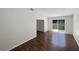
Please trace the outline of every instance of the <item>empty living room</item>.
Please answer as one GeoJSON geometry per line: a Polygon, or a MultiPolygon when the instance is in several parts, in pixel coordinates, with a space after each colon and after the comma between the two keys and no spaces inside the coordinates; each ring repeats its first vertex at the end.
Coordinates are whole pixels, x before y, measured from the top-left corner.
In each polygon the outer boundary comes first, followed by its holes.
{"type": "Polygon", "coordinates": [[[79,59],[79,1],[75,0],[0,0],[0,59],[79,59]]]}
{"type": "Polygon", "coordinates": [[[79,51],[79,25],[78,27],[79,23],[79,8],[0,8],[0,51],[79,51]]]}

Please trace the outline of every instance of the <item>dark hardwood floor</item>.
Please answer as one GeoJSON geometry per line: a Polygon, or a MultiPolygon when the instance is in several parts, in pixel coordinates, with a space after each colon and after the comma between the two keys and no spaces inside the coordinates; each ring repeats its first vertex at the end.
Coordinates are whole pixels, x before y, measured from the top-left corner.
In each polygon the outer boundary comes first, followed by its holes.
{"type": "Polygon", "coordinates": [[[43,32],[37,32],[37,37],[19,46],[11,50],[12,51],[79,51],[79,48],[73,36],[73,35],[68,34],[58,33],[49,31],[45,33],[43,32]]]}

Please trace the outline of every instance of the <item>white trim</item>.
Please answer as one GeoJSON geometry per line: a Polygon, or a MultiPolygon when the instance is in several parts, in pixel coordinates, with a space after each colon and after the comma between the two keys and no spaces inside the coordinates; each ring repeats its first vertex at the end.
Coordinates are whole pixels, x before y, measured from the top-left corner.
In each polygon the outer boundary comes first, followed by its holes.
{"type": "Polygon", "coordinates": [[[73,34],[75,40],[76,40],[78,46],[79,48],[79,39],[76,34],[73,34]]]}
{"type": "Polygon", "coordinates": [[[17,44],[18,45],[15,45],[12,47],[4,51],[9,51],[13,49],[26,42],[27,42],[32,39],[36,37],[36,34],[35,36],[30,38],[30,39],[27,40],[17,44]]]}

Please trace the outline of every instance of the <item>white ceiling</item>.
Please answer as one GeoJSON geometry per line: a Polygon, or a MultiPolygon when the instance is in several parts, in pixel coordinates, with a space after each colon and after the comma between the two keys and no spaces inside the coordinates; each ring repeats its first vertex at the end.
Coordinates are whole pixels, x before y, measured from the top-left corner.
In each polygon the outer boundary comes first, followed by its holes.
{"type": "Polygon", "coordinates": [[[35,11],[40,14],[44,15],[53,16],[59,15],[59,16],[63,15],[61,16],[65,15],[69,15],[74,13],[75,8],[35,8],[35,11]]]}

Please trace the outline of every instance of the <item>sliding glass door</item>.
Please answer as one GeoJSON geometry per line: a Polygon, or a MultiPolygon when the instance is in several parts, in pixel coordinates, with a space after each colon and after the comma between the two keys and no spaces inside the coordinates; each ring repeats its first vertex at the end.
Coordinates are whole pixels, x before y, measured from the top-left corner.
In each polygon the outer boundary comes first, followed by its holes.
{"type": "Polygon", "coordinates": [[[53,20],[52,23],[53,23],[52,26],[53,29],[62,30],[66,29],[65,28],[65,20],[53,20]]]}

